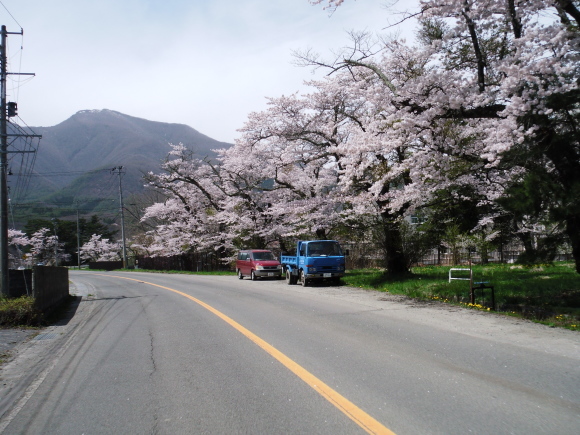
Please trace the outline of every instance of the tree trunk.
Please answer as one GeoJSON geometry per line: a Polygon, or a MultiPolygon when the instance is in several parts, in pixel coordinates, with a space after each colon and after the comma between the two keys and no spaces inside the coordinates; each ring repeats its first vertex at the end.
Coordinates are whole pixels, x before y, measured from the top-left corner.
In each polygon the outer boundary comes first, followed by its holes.
{"type": "Polygon", "coordinates": [[[384,216],[385,220],[384,227],[384,244],[385,260],[384,258],[388,276],[394,277],[408,274],[409,270],[406,258],[404,254],[400,224],[398,221],[393,221],[384,216]]]}
{"type": "Polygon", "coordinates": [[[532,236],[531,234],[526,232],[527,233],[521,233],[518,235],[524,247],[524,252],[519,255],[517,262],[527,264],[535,263],[537,261],[538,255],[537,251],[534,247],[532,236]]]}
{"type": "Polygon", "coordinates": [[[576,268],[576,272],[580,274],[580,216],[576,215],[569,216],[566,220],[566,234],[568,235],[572,249],[572,255],[574,259],[576,268]]]}
{"type": "Polygon", "coordinates": [[[326,229],[322,228],[317,228],[315,232],[318,240],[327,240],[327,236],[326,229]]]}

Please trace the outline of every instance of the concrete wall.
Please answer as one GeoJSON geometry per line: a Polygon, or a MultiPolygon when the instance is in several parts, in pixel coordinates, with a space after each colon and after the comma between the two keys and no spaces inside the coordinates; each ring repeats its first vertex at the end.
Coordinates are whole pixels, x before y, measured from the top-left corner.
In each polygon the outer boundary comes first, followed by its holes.
{"type": "Polygon", "coordinates": [[[27,296],[32,296],[32,289],[33,285],[32,278],[32,269],[26,269],[22,270],[10,269],[9,272],[9,296],[14,298],[29,295],[27,296]]]}
{"type": "Polygon", "coordinates": [[[33,283],[32,288],[32,296],[35,298],[37,307],[42,311],[46,313],[57,307],[69,294],[69,290],[68,269],[64,267],[38,266],[34,266],[32,270],[33,283]]]}

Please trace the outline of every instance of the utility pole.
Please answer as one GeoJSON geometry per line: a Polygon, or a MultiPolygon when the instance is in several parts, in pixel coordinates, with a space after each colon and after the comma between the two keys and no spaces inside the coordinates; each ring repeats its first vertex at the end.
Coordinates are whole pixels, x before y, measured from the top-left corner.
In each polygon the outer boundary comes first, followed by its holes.
{"type": "Polygon", "coordinates": [[[80,233],[79,212],[79,205],[77,201],[76,205],[77,223],[77,254],[78,266],[78,270],[80,270],[81,266],[80,242],[80,233]]]}
{"type": "Polygon", "coordinates": [[[121,220],[122,249],[123,268],[127,268],[127,262],[126,245],[125,232],[124,215],[123,196],[121,179],[121,175],[125,173],[123,170],[124,166],[120,166],[112,168],[111,173],[117,173],[119,177],[119,197],[121,220]]]}
{"type": "Polygon", "coordinates": [[[57,220],[56,218],[52,218],[52,222],[54,227],[54,248],[55,262],[55,266],[59,267],[58,266],[58,245],[57,224],[57,220]]]}
{"type": "Polygon", "coordinates": [[[7,69],[6,46],[7,35],[6,26],[3,25],[1,29],[0,65],[1,99],[0,103],[1,107],[0,112],[0,135],[1,139],[0,152],[0,257],[1,281],[1,289],[2,295],[6,297],[10,295],[9,288],[8,253],[8,204],[7,181],[7,123],[6,100],[6,83],[7,69]]]}
{"type": "Polygon", "coordinates": [[[9,285],[8,234],[8,188],[7,184],[8,166],[8,137],[41,137],[38,135],[16,134],[9,134],[7,126],[8,118],[16,115],[17,108],[16,103],[12,102],[7,103],[6,96],[6,79],[8,74],[29,75],[35,75],[32,73],[9,73],[7,70],[7,38],[8,34],[22,35],[24,31],[16,32],[8,32],[4,24],[1,28],[0,45],[0,156],[0,287],[0,294],[5,297],[10,296],[9,285]]]}

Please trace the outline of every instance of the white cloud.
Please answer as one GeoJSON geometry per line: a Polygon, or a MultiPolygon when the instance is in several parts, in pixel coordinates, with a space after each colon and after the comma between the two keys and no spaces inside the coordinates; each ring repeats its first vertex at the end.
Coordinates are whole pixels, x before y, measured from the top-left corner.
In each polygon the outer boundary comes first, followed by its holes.
{"type": "Polygon", "coordinates": [[[9,101],[18,98],[19,114],[29,126],[46,126],[58,124],[79,110],[105,108],[156,121],[184,123],[215,139],[232,142],[250,112],[265,109],[267,96],[273,97],[298,91],[303,81],[312,78],[310,70],[292,66],[291,51],[311,47],[321,52],[338,48],[348,42],[346,31],[350,29],[379,31],[392,20],[380,0],[349,0],[331,16],[321,5],[313,6],[306,0],[99,0],[2,0],[19,25],[1,8],[0,14],[9,31],[18,31],[21,24],[25,36],[9,35],[10,71],[34,72],[37,76],[32,80],[11,75],[11,84],[18,80],[26,83],[18,89],[8,87],[9,101]]]}

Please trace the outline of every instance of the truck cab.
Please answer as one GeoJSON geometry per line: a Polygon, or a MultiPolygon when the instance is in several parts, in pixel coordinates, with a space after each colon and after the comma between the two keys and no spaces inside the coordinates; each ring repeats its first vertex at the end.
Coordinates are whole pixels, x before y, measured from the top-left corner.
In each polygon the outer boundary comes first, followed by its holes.
{"type": "Polygon", "coordinates": [[[288,284],[293,284],[299,281],[304,287],[314,280],[328,280],[338,284],[345,271],[345,255],[338,241],[332,240],[316,240],[312,241],[298,241],[295,256],[282,256],[281,262],[286,272],[286,279],[288,284]]]}

